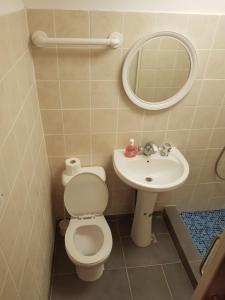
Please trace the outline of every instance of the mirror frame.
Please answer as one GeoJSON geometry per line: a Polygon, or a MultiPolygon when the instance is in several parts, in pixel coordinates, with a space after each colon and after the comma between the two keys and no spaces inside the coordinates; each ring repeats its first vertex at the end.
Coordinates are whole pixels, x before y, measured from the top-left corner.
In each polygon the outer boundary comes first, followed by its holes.
{"type": "Polygon", "coordinates": [[[130,50],[124,62],[122,73],[122,80],[124,89],[128,97],[133,103],[142,108],[149,110],[159,110],[164,109],[170,107],[174,105],[183,99],[188,93],[192,87],[192,86],[197,74],[197,66],[198,66],[196,50],[190,41],[184,36],[178,33],[170,31],[161,31],[155,33],[146,35],[137,41],[134,45],[130,50]],[[137,53],[140,49],[143,44],[152,39],[157,38],[162,36],[171,37],[177,39],[184,47],[188,53],[190,58],[190,71],[189,76],[186,82],[180,90],[174,95],[162,101],[156,102],[151,102],[145,101],[140,98],[136,95],[134,93],[129,84],[128,80],[128,76],[129,68],[131,64],[133,58],[137,53]]]}

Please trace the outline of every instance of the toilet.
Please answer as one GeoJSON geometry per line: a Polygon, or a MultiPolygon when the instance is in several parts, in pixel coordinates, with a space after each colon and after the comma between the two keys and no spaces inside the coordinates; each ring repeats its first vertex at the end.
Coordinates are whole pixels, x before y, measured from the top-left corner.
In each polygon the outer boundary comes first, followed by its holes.
{"type": "Polygon", "coordinates": [[[105,180],[105,172],[103,168],[99,167],[80,168],[80,169],[77,173],[69,178],[64,175],[63,178],[63,184],[65,185],[64,196],[64,203],[67,210],[71,217],[68,227],[65,234],[65,246],[67,254],[71,261],[75,264],[78,277],[82,280],[87,281],[94,281],[102,276],[104,269],[104,263],[111,253],[112,247],[112,235],[103,213],[106,208],[108,201],[108,189],[105,180]]]}

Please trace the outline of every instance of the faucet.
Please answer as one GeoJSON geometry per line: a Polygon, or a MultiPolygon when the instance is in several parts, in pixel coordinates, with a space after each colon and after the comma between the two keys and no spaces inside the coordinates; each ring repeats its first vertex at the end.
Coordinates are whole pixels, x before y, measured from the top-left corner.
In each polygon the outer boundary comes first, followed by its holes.
{"type": "Polygon", "coordinates": [[[158,151],[159,150],[157,145],[152,142],[147,142],[145,146],[144,145],[142,152],[143,150],[143,154],[147,156],[151,156],[153,154],[157,153],[158,151]]]}

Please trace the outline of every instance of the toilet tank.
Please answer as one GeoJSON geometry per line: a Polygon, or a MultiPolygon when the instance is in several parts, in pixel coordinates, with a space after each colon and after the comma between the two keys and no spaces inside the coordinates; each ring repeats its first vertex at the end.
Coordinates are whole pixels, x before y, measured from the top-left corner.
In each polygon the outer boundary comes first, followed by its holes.
{"type": "Polygon", "coordinates": [[[99,166],[95,166],[93,167],[82,167],[74,174],[70,176],[65,173],[65,171],[63,171],[62,176],[62,183],[64,187],[65,187],[68,182],[75,176],[78,174],[85,173],[90,173],[94,174],[98,176],[105,182],[106,180],[106,174],[104,168],[99,166]]]}

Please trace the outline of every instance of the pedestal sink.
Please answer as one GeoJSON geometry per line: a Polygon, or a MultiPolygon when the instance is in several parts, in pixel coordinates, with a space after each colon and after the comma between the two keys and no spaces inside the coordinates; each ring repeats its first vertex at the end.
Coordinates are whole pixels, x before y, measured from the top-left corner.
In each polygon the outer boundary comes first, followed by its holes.
{"type": "Polygon", "coordinates": [[[151,244],[152,238],[152,216],[158,193],[174,189],[182,185],[187,178],[189,173],[189,167],[185,158],[182,154],[176,147],[172,147],[171,151],[168,156],[161,156],[160,153],[156,153],[148,157],[144,155],[137,155],[136,157],[130,158],[124,157],[124,149],[118,149],[114,151],[113,160],[114,169],[120,179],[130,186],[138,190],[137,194],[137,198],[131,234],[131,238],[136,245],[141,247],[145,247],[151,244]]]}

